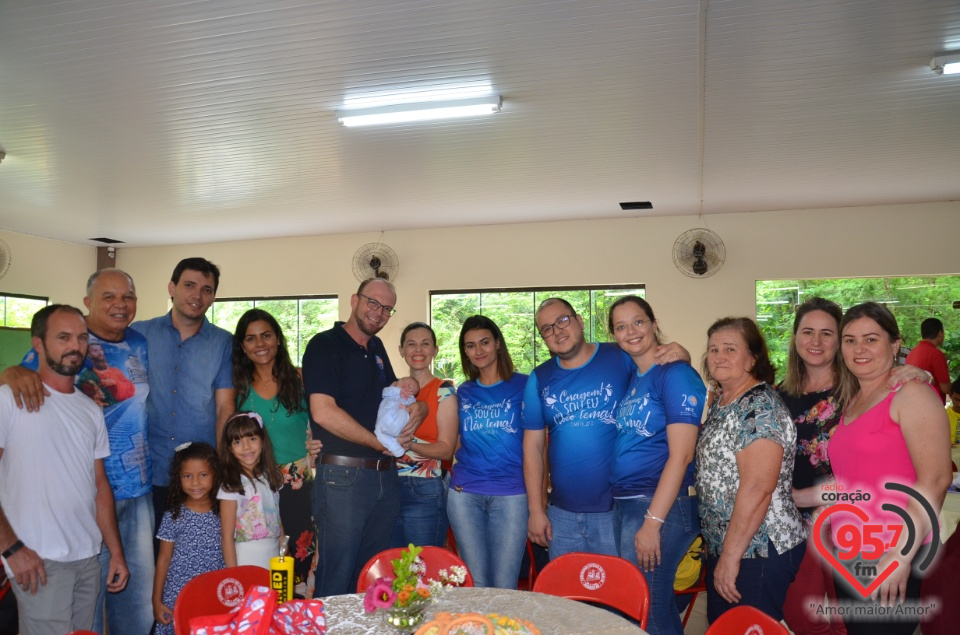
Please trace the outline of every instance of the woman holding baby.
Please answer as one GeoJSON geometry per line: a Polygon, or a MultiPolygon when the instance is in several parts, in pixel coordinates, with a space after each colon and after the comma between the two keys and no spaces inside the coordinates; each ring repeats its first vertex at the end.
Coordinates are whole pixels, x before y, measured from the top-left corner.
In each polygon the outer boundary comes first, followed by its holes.
{"type": "Polygon", "coordinates": [[[409,375],[420,384],[417,400],[428,404],[428,415],[418,429],[411,448],[397,460],[401,489],[401,509],[395,523],[391,547],[404,547],[412,543],[419,546],[444,546],[448,527],[446,490],[449,482],[449,467],[457,442],[457,398],[452,381],[434,376],[432,370],[433,361],[439,351],[433,329],[425,323],[413,322],[402,331],[399,351],[409,368],[409,375]]]}

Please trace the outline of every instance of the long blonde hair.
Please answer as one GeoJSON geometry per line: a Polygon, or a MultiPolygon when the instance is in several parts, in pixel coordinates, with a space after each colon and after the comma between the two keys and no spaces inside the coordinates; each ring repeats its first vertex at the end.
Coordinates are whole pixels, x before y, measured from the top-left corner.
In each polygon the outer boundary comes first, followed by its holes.
{"type": "MultiPolygon", "coordinates": [[[[832,317],[837,325],[837,337],[839,342],[839,326],[842,319],[842,309],[838,303],[819,297],[812,297],[797,307],[789,347],[786,374],[781,386],[784,392],[794,397],[802,397],[804,384],[807,376],[807,371],[803,360],[797,351],[796,338],[802,318],[809,313],[816,311],[821,311],[832,317]]],[[[839,377],[842,362],[839,344],[832,365],[833,380],[835,384],[839,377]]]]}

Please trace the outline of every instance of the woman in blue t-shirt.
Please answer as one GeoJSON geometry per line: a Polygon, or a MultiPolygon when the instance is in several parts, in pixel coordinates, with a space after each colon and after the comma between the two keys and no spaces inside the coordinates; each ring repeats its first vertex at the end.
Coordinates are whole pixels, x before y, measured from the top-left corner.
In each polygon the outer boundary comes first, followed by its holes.
{"type": "Polygon", "coordinates": [[[620,298],[610,308],[608,324],[611,333],[637,366],[618,411],[615,457],[611,480],[614,499],[614,530],[620,556],[639,565],[644,572],[651,590],[651,612],[647,628],[651,634],[682,634],[683,630],[674,599],[674,584],[677,568],[688,548],[700,531],[696,496],[688,494],[693,482],[693,461],[706,392],[703,381],[687,361],[658,365],[654,357],[662,338],[652,308],[640,297],[631,295],[620,298]]]}
{"type": "Polygon", "coordinates": [[[456,452],[447,509],[461,557],[469,568],[477,586],[516,589],[527,535],[528,511],[522,464],[522,402],[527,376],[514,371],[514,366],[500,329],[487,317],[476,315],[465,320],[459,340],[462,367],[468,380],[458,388],[460,448],[456,452]]]}

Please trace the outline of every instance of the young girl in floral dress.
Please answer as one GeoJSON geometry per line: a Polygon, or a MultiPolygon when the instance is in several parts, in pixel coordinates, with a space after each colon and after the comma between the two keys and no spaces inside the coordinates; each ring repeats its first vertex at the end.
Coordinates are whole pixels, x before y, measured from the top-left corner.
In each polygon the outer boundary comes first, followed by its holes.
{"type": "Polygon", "coordinates": [[[168,503],[168,510],[164,514],[157,534],[160,544],[156,567],[153,591],[153,605],[156,622],[155,635],[174,635],[174,625],[172,621],[173,609],[182,587],[195,576],[225,567],[221,544],[221,526],[217,500],[215,496],[219,463],[215,449],[204,443],[187,443],[177,449],[172,463],[168,503]]]}

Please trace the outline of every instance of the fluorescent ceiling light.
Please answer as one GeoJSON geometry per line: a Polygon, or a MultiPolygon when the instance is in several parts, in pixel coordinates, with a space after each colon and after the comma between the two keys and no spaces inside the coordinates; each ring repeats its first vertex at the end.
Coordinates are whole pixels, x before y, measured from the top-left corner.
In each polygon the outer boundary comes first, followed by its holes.
{"type": "Polygon", "coordinates": [[[938,75],[943,75],[960,74],[960,52],[945,54],[935,56],[930,63],[931,69],[938,75]]]}
{"type": "Polygon", "coordinates": [[[467,99],[386,106],[374,108],[338,110],[336,114],[339,122],[346,127],[352,127],[439,120],[484,115],[500,112],[502,104],[502,97],[495,95],[485,97],[467,99]]]}

